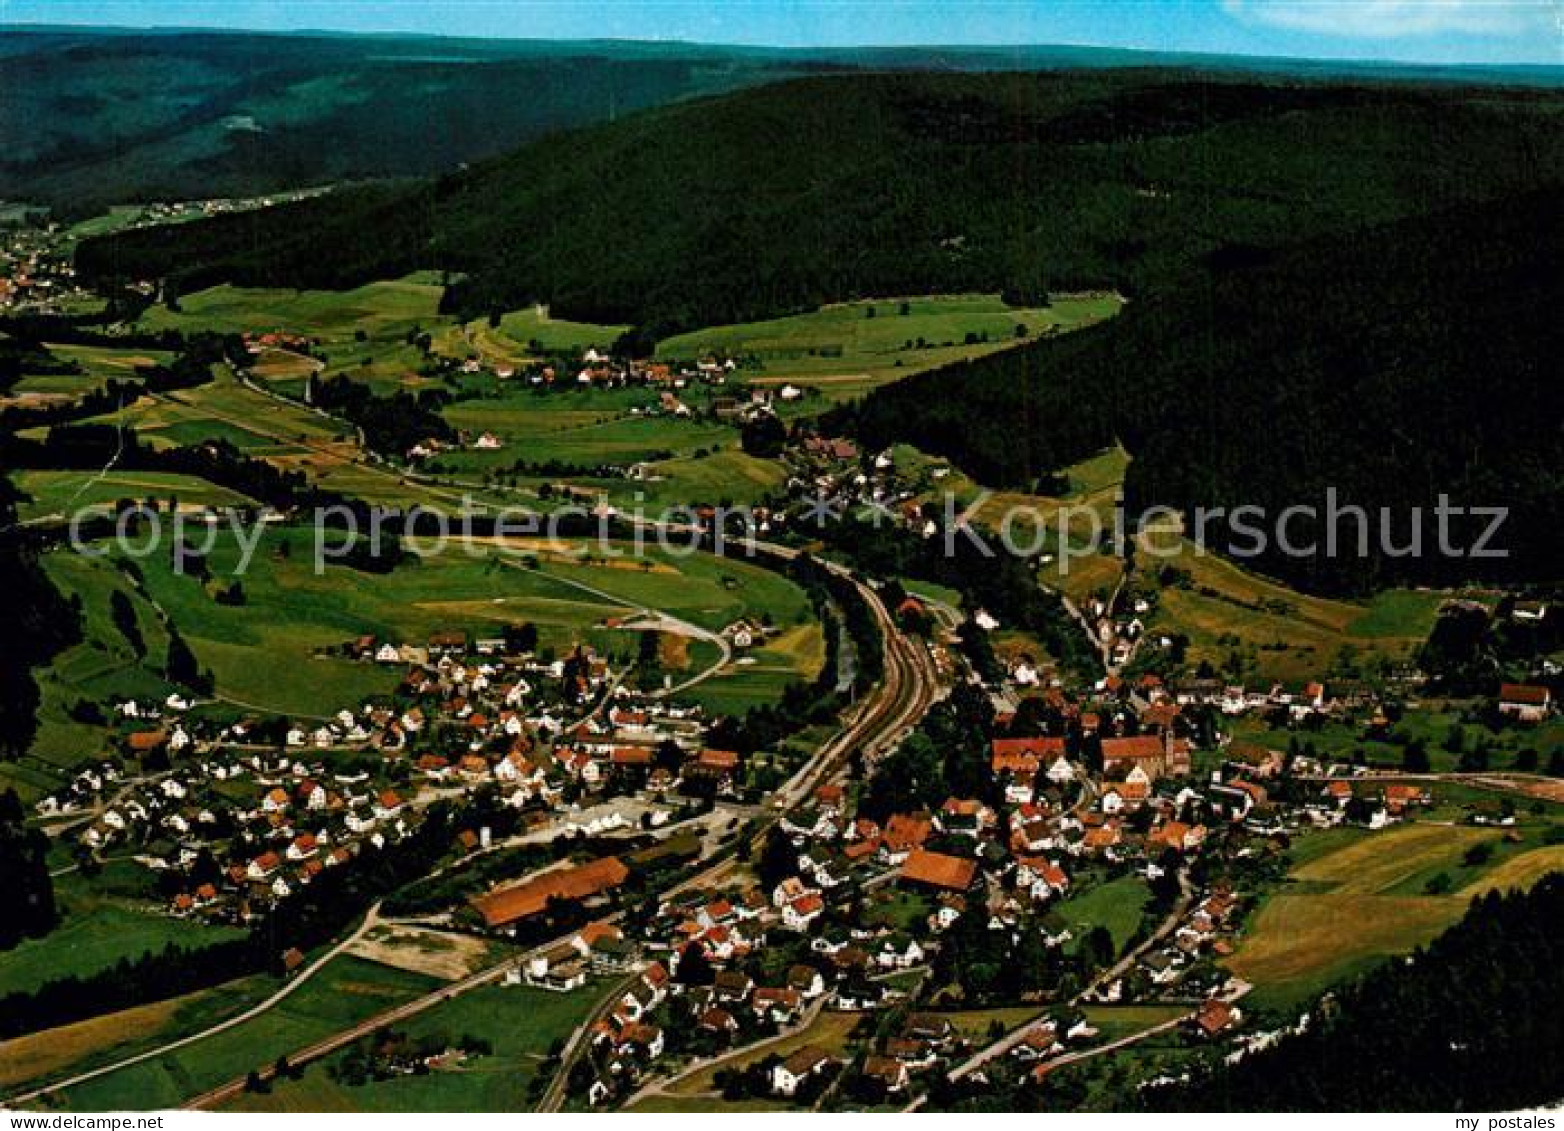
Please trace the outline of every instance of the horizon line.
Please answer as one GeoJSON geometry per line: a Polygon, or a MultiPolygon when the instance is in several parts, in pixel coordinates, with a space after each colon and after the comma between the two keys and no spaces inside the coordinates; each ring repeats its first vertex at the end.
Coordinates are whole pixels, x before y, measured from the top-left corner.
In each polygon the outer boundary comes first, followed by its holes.
{"type": "Polygon", "coordinates": [[[1017,42],[867,42],[794,45],[761,42],[692,40],[683,38],[527,36],[466,34],[456,35],[430,31],[352,30],[310,27],[282,28],[229,27],[208,25],[146,25],[24,21],[12,22],[0,17],[0,33],[63,31],[159,35],[204,34],[212,35],[295,36],[353,39],[403,39],[482,43],[571,44],[607,44],[766,51],[796,53],[847,51],[973,51],[1086,50],[1132,55],[1181,57],[1210,60],[1228,59],[1264,62],[1358,66],[1429,70],[1512,71],[1564,71],[1564,63],[1530,62],[1434,61],[1376,56],[1296,55],[1131,46],[1061,41],[1017,42]]]}

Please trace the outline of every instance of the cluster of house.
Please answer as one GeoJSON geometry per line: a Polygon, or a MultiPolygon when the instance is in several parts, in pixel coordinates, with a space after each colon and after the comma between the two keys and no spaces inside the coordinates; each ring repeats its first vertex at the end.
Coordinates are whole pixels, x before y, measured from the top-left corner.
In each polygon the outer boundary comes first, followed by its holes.
{"type": "Polygon", "coordinates": [[[240,337],[248,354],[257,355],[271,351],[291,351],[308,353],[317,343],[314,338],[278,329],[270,331],[254,332],[246,331],[240,337]]]}
{"type": "Polygon", "coordinates": [[[1328,717],[1378,708],[1379,696],[1370,684],[1357,680],[1316,680],[1266,681],[1256,686],[1228,683],[1219,679],[1191,677],[1169,682],[1167,693],[1179,706],[1202,705],[1214,707],[1227,716],[1284,712],[1292,722],[1300,722],[1313,716],[1328,717]]]}
{"type": "MultiPolygon", "coordinates": [[[[993,740],[992,772],[1006,815],[982,799],[950,797],[931,812],[897,813],[879,822],[854,813],[842,785],[820,785],[807,804],[780,817],[776,828],[796,854],[797,869],[771,886],[706,892],[666,903],[642,934],[641,945],[661,953],[700,1033],[726,1041],[754,1040],[773,1027],[802,1024],[814,1002],[827,1002],[835,1010],[876,1010],[899,998],[887,976],[924,966],[962,915],[982,915],[991,929],[1038,930],[1048,945],[1061,948],[1072,938],[1069,929],[1050,925],[1043,910],[1070,893],[1077,875],[1099,880],[1107,867],[1136,862],[1148,876],[1203,848],[1207,828],[1190,814],[1218,814],[1207,793],[1225,789],[1236,795],[1222,819],[1241,821],[1264,790],[1218,780],[1208,787],[1190,784],[1187,751],[1177,740],[1163,735],[1105,737],[1100,743],[1111,786],[1101,787],[1062,738],[1000,737],[993,740]],[[922,918],[912,922],[870,921],[852,908],[883,889],[916,896],[922,918]],[[715,973],[709,980],[684,977],[687,962],[715,973]],[[762,970],[787,969],[781,981],[762,982],[762,970]]],[[[935,1015],[918,1015],[883,1047],[850,1068],[894,1095],[908,1086],[909,1077],[940,1062],[950,1047],[949,1023],[935,1015]]],[[[1169,940],[1176,967],[1230,937],[1238,901],[1229,891],[1213,891],[1199,901],[1169,940]]],[[[788,1097],[842,1063],[806,1046],[771,1067],[771,1088],[788,1097]]],[[[586,946],[575,945],[540,963],[530,977],[559,989],[581,984],[591,960],[586,946]]],[[[600,1074],[592,1092],[597,1102],[625,1094],[644,1071],[647,1057],[616,1046],[612,1071],[600,1074]]],[[[1041,1060],[1090,1032],[1070,1025],[1044,1048],[1040,1039],[1025,1041],[1018,1054],[1041,1060]]],[[[1231,782],[1242,783],[1280,769],[1279,758],[1235,763],[1231,782]]],[[[1160,972],[1163,957],[1152,954],[1144,981],[1158,990],[1176,980],[1160,972]]],[[[621,1025],[648,1025],[644,1012],[622,1019],[621,1025]]],[[[1113,988],[1114,1000],[1127,993],[1122,980],[1113,988]]]]}
{"type": "Polygon", "coordinates": [[[59,312],[70,302],[92,298],[92,291],[80,284],[67,247],[62,243],[63,233],[59,224],[51,223],[43,226],[18,225],[5,228],[0,235],[0,309],[43,314],[59,312]]]}
{"type": "MultiPolygon", "coordinates": [[[[558,385],[604,388],[648,387],[680,390],[696,384],[722,385],[739,366],[735,359],[705,355],[692,362],[687,360],[647,360],[622,358],[596,346],[590,346],[573,358],[537,359],[525,366],[525,378],[532,385],[546,387],[558,385]]],[[[507,362],[487,363],[477,355],[470,355],[461,361],[459,370],[471,376],[488,371],[502,380],[518,376],[517,364],[507,362]]]]}
{"type": "Polygon", "coordinates": [[[171,900],[171,913],[242,921],[313,880],[322,870],[351,862],[363,842],[379,846],[408,835],[419,819],[399,794],[366,769],[336,770],[286,751],[248,746],[244,723],[211,733],[145,705],[128,702],[120,710],[160,725],[128,732],[123,739],[125,754],[143,758],[161,752],[185,754],[161,771],[133,775],[110,760],[81,769],[71,782],[37,803],[42,817],[91,816],[79,826],[78,843],[98,855],[120,846],[153,871],[182,873],[188,880],[171,900]]]}
{"type": "MultiPolygon", "coordinates": [[[[84,766],[63,786],[37,804],[40,817],[79,818],[79,843],[98,855],[119,846],[158,871],[176,870],[185,877],[170,905],[172,913],[242,921],[300,890],[326,869],[349,863],[365,843],[378,847],[405,838],[419,825],[422,806],[437,798],[486,787],[517,810],[565,813],[565,802],[586,793],[701,786],[706,794],[731,790],[741,762],[735,753],[707,748],[700,710],[640,697],[613,681],[606,661],[585,648],[554,662],[508,651],[504,639],[471,641],[464,632],[437,632],[418,646],[394,645],[366,635],[345,646],[347,654],[402,669],[395,696],[307,724],[214,723],[185,715],[190,704],[176,695],[161,704],[128,701],[119,705],[121,757],[84,766]]],[[[593,834],[621,815],[613,813],[582,828],[593,834]]]]}

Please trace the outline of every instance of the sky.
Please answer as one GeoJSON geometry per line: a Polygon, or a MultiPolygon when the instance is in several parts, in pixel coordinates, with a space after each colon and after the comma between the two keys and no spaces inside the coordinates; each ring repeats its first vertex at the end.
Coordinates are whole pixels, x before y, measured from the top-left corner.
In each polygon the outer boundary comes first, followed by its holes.
{"type": "Polygon", "coordinates": [[[1564,65],[1564,0],[0,0],[0,23],[20,23],[429,33],[438,35],[554,39],[611,38],[802,47],[883,45],[1063,44],[1339,59],[1382,59],[1412,62],[1564,65]]]}

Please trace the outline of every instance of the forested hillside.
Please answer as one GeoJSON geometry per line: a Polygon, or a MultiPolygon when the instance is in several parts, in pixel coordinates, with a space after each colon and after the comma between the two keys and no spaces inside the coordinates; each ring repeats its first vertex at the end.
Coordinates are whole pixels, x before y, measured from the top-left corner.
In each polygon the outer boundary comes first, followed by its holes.
{"type": "Polygon", "coordinates": [[[27,751],[38,728],[36,715],[40,694],[31,670],[79,638],[78,613],[50,582],[38,564],[36,548],[26,530],[17,524],[17,492],[9,480],[0,476],[0,591],[5,593],[11,628],[6,646],[0,649],[0,760],[27,751]]]}
{"type": "Polygon", "coordinates": [[[1212,1111],[1504,1111],[1555,1104],[1564,1094],[1564,980],[1559,973],[1564,957],[1557,925],[1564,920],[1564,876],[1543,879],[1529,893],[1490,894],[1477,901],[1464,919],[1410,962],[1390,965],[1318,1009],[1308,1030],[1230,1065],[1222,1065],[1184,1085],[1141,1093],[1152,1108],[1212,1111]]]}
{"type": "Polygon", "coordinates": [[[670,106],[539,142],[434,183],[336,194],[299,205],[89,242],[79,264],[94,275],[175,275],[185,289],[222,280],[274,285],[341,286],[426,265],[466,273],[449,300],[467,314],[548,301],[558,316],[636,324],[657,332],[762,316],[857,296],[1001,289],[1032,298],[1050,289],[1115,286],[1141,294],[1200,257],[1230,245],[1274,246],[1533,188],[1564,170],[1563,100],[1550,92],[1303,84],[1145,70],[1041,74],[821,76],[670,106]]]}
{"type": "MultiPolygon", "coordinates": [[[[1148,70],[1041,74],[823,76],[672,106],[541,142],[435,182],[343,192],[293,206],[87,242],[78,264],[97,277],[168,276],[183,290],[220,281],[336,287],[428,266],[459,272],[446,303],[468,315],[548,301],[556,315],[634,324],[651,333],[745,319],[857,296],[999,290],[1032,303],[1065,289],[1117,287],[1132,301],[1112,324],[892,385],[834,423],[878,445],[905,439],[951,458],[985,484],[1019,488],[1118,439],[1131,451],[1131,501],[1179,506],[1323,506],[1327,487],[1345,505],[1398,507],[1394,545],[1404,545],[1410,507],[1432,508],[1442,492],[1460,504],[1512,508],[1499,542],[1511,556],[1483,561],[1386,553],[1376,526],[1367,553],[1261,554],[1257,565],[1315,590],[1358,592],[1394,582],[1446,582],[1556,572],[1561,457],[1558,304],[1564,96],[1555,91],[1308,83],[1148,70]]],[[[1236,548],[1219,526],[1206,531],[1217,548],[1236,548]]],[[[1468,546],[1487,521],[1459,532],[1468,546]]]]}
{"type": "MultiPolygon", "coordinates": [[[[1322,239],[1280,253],[1223,254],[1126,309],[1113,324],[910,379],[878,391],[837,422],[877,445],[905,439],[946,456],[991,486],[1028,487],[1038,476],[1120,439],[1133,455],[1125,491],[1132,511],[1156,503],[1184,508],[1256,505],[1273,517],[1295,503],[1325,508],[1330,487],[1341,505],[1394,508],[1393,548],[1408,545],[1411,508],[1423,507],[1424,555],[1386,554],[1375,522],[1366,559],[1357,554],[1358,524],[1344,523],[1338,553],[1289,556],[1274,545],[1256,559],[1267,571],[1315,589],[1356,592],[1402,581],[1458,582],[1472,578],[1555,574],[1564,496],[1564,391],[1557,376],[1564,332],[1556,313],[1564,299],[1564,204],[1554,191],[1361,231],[1350,240],[1322,239]],[[1462,506],[1505,506],[1512,512],[1491,544],[1513,556],[1479,561],[1438,556],[1435,506],[1441,493],[1462,506]]],[[[1249,542],[1220,522],[1207,527],[1214,548],[1247,552],[1249,542]]],[[[1323,538],[1322,527],[1300,520],[1289,530],[1295,546],[1323,538]]],[[[1453,545],[1470,546],[1488,523],[1454,523],[1453,545]]]]}

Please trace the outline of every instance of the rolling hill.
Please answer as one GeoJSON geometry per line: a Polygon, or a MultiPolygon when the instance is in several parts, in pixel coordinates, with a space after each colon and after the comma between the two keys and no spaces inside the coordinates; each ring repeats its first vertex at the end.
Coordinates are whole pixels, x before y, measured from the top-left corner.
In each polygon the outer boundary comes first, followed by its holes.
{"type": "Polygon", "coordinates": [[[434,175],[503,152],[551,132],[613,119],[653,105],[821,72],[1045,70],[1183,65],[1243,73],[1286,73],[1547,86],[1564,81],[1560,68],[1404,68],[1395,65],[1190,55],[1060,46],[787,49],[620,41],[539,41],[418,36],[9,26],[0,27],[0,132],[0,199],[20,200],[73,218],[124,202],[254,195],[368,178],[434,175]]]}
{"type": "Polygon", "coordinates": [[[1007,290],[1025,299],[1052,290],[1113,286],[1136,292],[1229,245],[1272,247],[1535,188],[1564,170],[1563,95],[1530,90],[1317,84],[1136,70],[1019,74],[890,74],[819,76],[665,106],[614,122],[554,136],[431,182],[343,191],[303,203],[171,229],[148,229],[85,243],[78,264],[93,274],[174,275],[189,289],[215,282],[335,287],[435,266],[464,274],[448,300],[468,315],[547,301],[560,316],[669,331],[770,316],[834,300],[900,294],[1007,290]]]}
{"type": "Polygon", "coordinates": [[[308,202],[176,228],[147,229],[85,243],[77,263],[94,276],[168,276],[187,288],[226,280],[263,285],[340,286],[429,266],[459,273],[445,301],[467,315],[547,301],[556,315],[640,326],[655,333],[750,319],[853,297],[994,290],[1033,304],[1058,291],[1114,287],[1132,298],[1125,314],[1103,327],[894,384],[836,423],[879,445],[904,439],[951,458],[991,486],[1019,486],[1120,439],[1134,458],[1127,487],[1137,502],[1209,506],[1319,504],[1326,486],[1357,506],[1432,507],[1442,490],[1464,504],[1511,507],[1510,558],[1500,562],[1399,557],[1376,546],[1365,558],[1263,555],[1260,564],[1310,589],[1350,592],[1397,582],[1535,575],[1556,545],[1561,403],[1556,379],[1560,183],[1564,181],[1564,98],[1557,91],[1296,81],[1154,70],[1043,73],[823,75],[660,108],[545,140],[432,182],[340,192],[308,202]]]}

